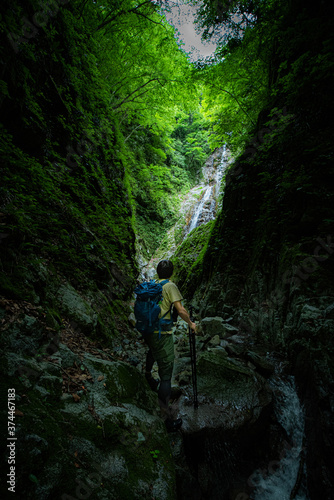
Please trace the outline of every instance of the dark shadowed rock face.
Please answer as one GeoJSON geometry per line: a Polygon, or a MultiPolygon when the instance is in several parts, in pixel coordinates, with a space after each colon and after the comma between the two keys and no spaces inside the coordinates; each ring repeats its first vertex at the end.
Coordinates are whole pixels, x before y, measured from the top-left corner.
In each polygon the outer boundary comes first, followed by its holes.
{"type": "MultiPolygon", "coordinates": [[[[273,402],[273,396],[269,381],[274,371],[274,364],[264,356],[263,351],[250,350],[249,339],[236,328],[217,343],[212,341],[220,338],[213,327],[210,335],[207,330],[204,336],[197,336],[197,372],[198,408],[194,409],[194,399],[191,374],[191,362],[188,344],[184,328],[181,324],[176,335],[177,360],[176,360],[173,410],[183,419],[182,432],[182,442],[176,437],[172,438],[172,449],[177,471],[178,498],[186,499],[201,498],[217,499],[224,498],[235,498],[239,491],[245,495],[252,491],[251,477],[262,461],[270,463],[271,457],[279,457],[286,435],[281,425],[276,421],[273,402]]],[[[213,322],[209,319],[204,324],[213,322]]]]}

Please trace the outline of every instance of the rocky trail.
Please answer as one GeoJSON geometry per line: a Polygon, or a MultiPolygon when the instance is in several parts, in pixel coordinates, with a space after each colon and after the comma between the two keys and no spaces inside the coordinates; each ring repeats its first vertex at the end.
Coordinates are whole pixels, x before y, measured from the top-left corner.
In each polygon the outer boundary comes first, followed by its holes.
{"type": "MultiPolygon", "coordinates": [[[[279,424],[273,424],[273,392],[268,381],[282,361],[274,358],[267,346],[255,346],[249,334],[240,331],[227,316],[206,318],[201,321],[201,332],[196,338],[198,395],[199,408],[194,410],[190,352],[187,327],[180,318],[173,330],[176,356],[171,403],[174,414],[183,418],[183,426],[179,432],[168,435],[159,414],[156,395],[149,387],[144,378],[144,363],[147,349],[135,330],[130,326],[107,348],[100,342],[92,341],[65,320],[59,329],[48,327],[42,308],[23,302],[0,299],[5,312],[1,320],[2,333],[6,338],[6,349],[11,363],[8,374],[19,373],[23,389],[17,396],[17,432],[26,434],[25,427],[34,421],[34,432],[24,436],[24,445],[29,455],[36,454],[47,461],[54,436],[63,428],[64,434],[58,443],[67,453],[55,464],[49,463],[42,476],[30,474],[31,478],[43,484],[43,491],[53,491],[57,480],[66,467],[72,468],[88,490],[97,494],[96,498],[110,498],[110,491],[119,492],[119,481],[130,478],[135,499],[149,486],[140,479],[142,469],[140,465],[130,466],[136,453],[145,458],[146,476],[150,477],[154,499],[168,498],[165,482],[172,481],[174,466],[176,471],[176,487],[180,498],[221,498],[215,492],[218,483],[223,481],[226,494],[237,488],[248,493],[255,489],[247,480],[259,464],[260,459],[273,453],[272,427],[276,425],[276,454],[282,453],[279,448],[286,445],[286,436],[279,424]],[[219,467],[235,467],[235,471],[227,477],[211,472],[204,481],[207,467],[212,467],[212,452],[219,467]],[[98,475],[106,489],[87,482],[87,475],[98,475]],[[245,464],[240,469],[235,456],[232,461],[226,458],[227,448],[233,455],[238,449],[238,459],[245,464]],[[215,446],[220,446],[219,456],[210,449],[215,446]],[[47,423],[52,426],[49,437],[45,429],[47,423]],[[173,453],[172,461],[168,459],[169,449],[173,453]],[[255,456],[249,450],[256,446],[255,456]],[[90,465],[92,455],[95,465],[90,465]]],[[[39,498],[44,498],[42,491],[37,489],[39,498]]],[[[155,365],[153,374],[158,378],[155,365]]]]}

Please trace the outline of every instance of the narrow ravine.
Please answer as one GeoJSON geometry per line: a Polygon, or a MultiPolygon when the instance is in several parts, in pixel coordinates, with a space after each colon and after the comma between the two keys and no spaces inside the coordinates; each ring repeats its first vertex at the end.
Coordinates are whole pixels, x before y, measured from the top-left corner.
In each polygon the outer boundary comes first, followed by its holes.
{"type": "MultiPolygon", "coordinates": [[[[334,157],[333,145],[334,127],[334,1],[326,0],[317,3],[301,0],[208,0],[168,2],[152,0],[88,1],[1,1],[0,152],[0,392],[9,399],[0,412],[7,445],[1,452],[0,468],[4,497],[38,500],[71,499],[124,500],[332,500],[334,488],[334,157]],[[134,292],[138,280],[154,278],[158,261],[167,257],[174,261],[174,280],[199,327],[196,338],[198,408],[193,404],[192,365],[186,323],[179,320],[174,332],[175,359],[171,405],[176,417],[184,420],[178,432],[168,433],[160,412],[157,396],[145,379],[147,348],[135,327],[133,311],[134,292]],[[213,56],[185,50],[178,27],[170,25],[164,13],[182,5],[194,13],[196,32],[218,47],[213,56]]],[[[188,29],[193,15],[182,16],[188,29]]]]}

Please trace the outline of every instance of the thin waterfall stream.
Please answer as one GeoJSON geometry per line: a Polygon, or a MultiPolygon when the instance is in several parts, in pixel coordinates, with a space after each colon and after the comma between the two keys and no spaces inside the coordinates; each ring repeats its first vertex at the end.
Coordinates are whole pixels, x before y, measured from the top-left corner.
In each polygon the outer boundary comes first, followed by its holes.
{"type": "Polygon", "coordinates": [[[308,497],[305,485],[306,471],[306,467],[304,463],[304,425],[305,421],[304,412],[298,397],[294,379],[293,377],[289,377],[285,380],[281,379],[275,379],[271,384],[275,397],[275,412],[277,420],[285,430],[290,441],[281,452],[280,460],[273,461],[269,464],[265,474],[261,470],[255,471],[251,478],[252,483],[256,485],[256,487],[250,498],[254,500],[307,500],[308,497]]]}
{"type": "Polygon", "coordinates": [[[190,222],[189,227],[188,233],[190,233],[193,229],[197,227],[200,216],[202,214],[203,208],[206,202],[210,199],[212,194],[213,186],[208,186],[203,196],[195,210],[190,222]]]}
{"type": "Polygon", "coordinates": [[[194,229],[200,225],[214,219],[219,208],[219,197],[221,193],[221,185],[224,174],[228,166],[228,156],[226,146],[225,144],[218,152],[221,156],[217,167],[215,164],[215,155],[211,155],[210,159],[203,168],[204,185],[203,186],[205,190],[203,195],[194,208],[193,213],[187,228],[185,237],[194,229]]]}

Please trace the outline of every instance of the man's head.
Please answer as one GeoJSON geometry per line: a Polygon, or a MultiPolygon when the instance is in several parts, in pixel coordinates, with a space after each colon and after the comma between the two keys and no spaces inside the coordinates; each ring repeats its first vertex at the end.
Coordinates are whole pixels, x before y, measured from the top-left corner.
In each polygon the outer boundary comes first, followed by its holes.
{"type": "Polygon", "coordinates": [[[161,261],[160,261],[157,267],[157,272],[159,279],[167,279],[171,277],[173,273],[174,268],[173,263],[169,260],[163,260],[161,261]]]}

